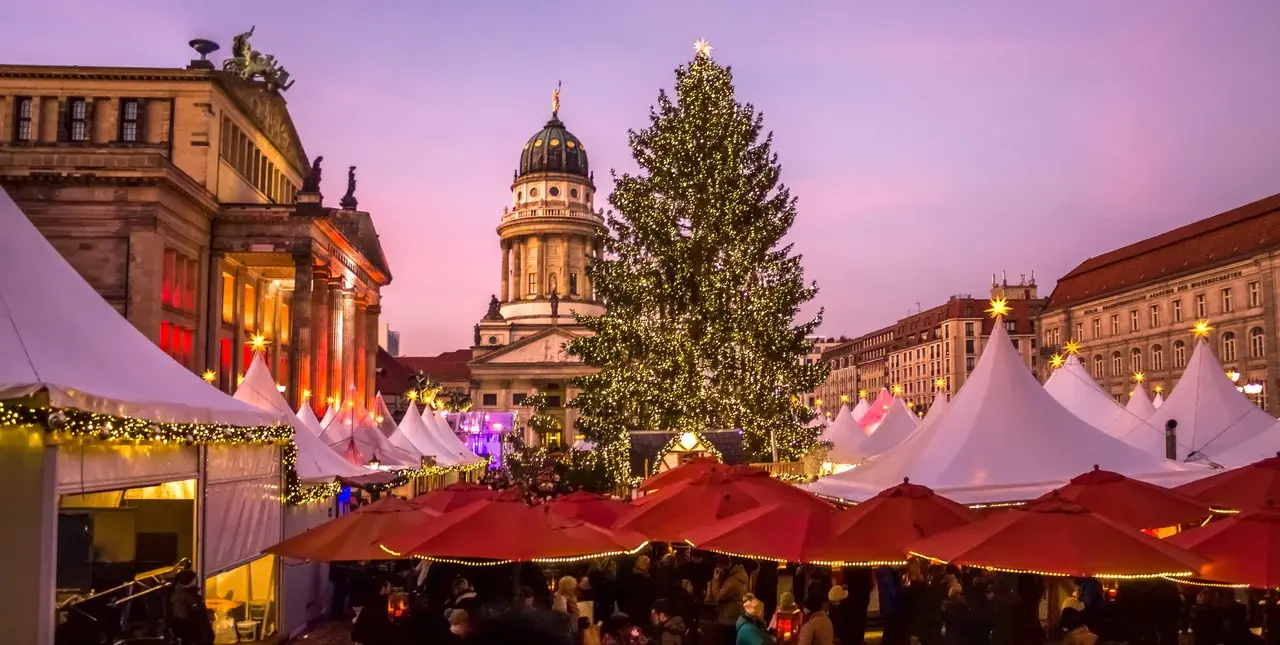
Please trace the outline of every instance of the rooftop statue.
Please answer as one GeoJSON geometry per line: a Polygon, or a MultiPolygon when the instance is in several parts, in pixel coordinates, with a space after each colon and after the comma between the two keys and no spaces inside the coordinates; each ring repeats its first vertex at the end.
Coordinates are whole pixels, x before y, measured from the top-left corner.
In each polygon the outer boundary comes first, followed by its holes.
{"type": "Polygon", "coordinates": [[[288,90],[292,85],[289,72],[277,63],[273,55],[265,55],[253,49],[249,41],[257,26],[254,26],[248,31],[234,37],[232,47],[232,57],[223,62],[223,71],[239,77],[244,80],[252,80],[259,79],[267,83],[269,87],[283,91],[288,90]]]}

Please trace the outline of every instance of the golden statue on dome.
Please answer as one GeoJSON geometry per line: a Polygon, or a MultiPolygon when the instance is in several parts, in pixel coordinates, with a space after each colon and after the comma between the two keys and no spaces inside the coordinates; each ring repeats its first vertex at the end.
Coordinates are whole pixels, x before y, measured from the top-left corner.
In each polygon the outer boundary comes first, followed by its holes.
{"type": "Polygon", "coordinates": [[[553,118],[558,118],[558,112],[560,108],[560,98],[561,82],[557,81],[557,88],[553,92],[553,118]]]}

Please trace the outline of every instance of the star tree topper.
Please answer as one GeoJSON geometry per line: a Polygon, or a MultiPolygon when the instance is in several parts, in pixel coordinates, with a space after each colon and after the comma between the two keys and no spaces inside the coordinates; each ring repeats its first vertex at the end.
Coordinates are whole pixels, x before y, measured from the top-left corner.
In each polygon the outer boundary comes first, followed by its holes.
{"type": "Polygon", "coordinates": [[[706,39],[698,39],[694,44],[695,57],[709,57],[713,48],[706,39]]]}

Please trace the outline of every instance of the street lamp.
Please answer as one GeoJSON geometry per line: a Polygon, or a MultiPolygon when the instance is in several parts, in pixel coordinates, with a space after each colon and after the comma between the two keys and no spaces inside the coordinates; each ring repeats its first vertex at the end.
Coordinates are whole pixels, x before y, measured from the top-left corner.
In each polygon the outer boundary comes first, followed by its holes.
{"type": "Polygon", "coordinates": [[[377,457],[375,453],[369,461],[368,466],[372,469],[379,469],[381,463],[377,457]]]}

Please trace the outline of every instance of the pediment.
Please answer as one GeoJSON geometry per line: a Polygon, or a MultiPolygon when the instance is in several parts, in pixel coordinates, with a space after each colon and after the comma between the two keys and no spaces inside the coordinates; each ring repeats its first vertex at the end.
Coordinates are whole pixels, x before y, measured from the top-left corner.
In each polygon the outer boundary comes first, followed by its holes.
{"type": "Polygon", "coordinates": [[[556,363],[574,364],[581,363],[581,358],[568,354],[567,343],[579,336],[557,328],[551,328],[522,339],[513,344],[485,355],[474,361],[473,364],[511,364],[556,363]]]}
{"type": "Polygon", "coordinates": [[[271,143],[287,158],[296,165],[295,170],[304,176],[309,172],[311,162],[307,156],[288,110],[286,100],[275,90],[267,89],[264,83],[241,80],[229,75],[222,75],[224,84],[271,143]]]}

